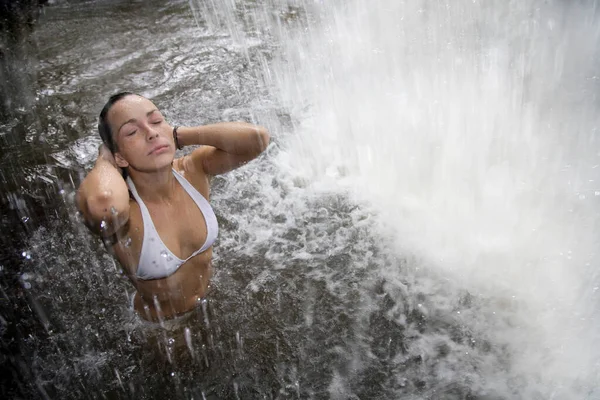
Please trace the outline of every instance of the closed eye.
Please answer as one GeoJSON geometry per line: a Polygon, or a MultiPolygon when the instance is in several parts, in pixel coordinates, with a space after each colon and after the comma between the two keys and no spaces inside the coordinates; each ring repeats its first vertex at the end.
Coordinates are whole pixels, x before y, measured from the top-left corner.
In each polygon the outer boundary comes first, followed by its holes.
{"type": "Polygon", "coordinates": [[[160,121],[154,121],[150,123],[157,125],[155,124],[159,124],[163,122],[162,120],[158,120],[160,121]]]}
{"type": "Polygon", "coordinates": [[[127,133],[126,136],[130,136],[134,135],[137,131],[138,130],[134,130],[134,131],[127,133]]]}

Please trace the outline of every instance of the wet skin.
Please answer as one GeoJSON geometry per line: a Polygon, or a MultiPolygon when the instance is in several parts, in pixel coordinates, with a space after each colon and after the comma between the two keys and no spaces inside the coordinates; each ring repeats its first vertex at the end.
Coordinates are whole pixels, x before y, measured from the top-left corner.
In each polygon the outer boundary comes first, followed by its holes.
{"type": "Polygon", "coordinates": [[[172,128],[152,102],[140,96],[128,95],[114,104],[106,115],[116,146],[114,156],[105,147],[101,151],[95,167],[88,175],[80,187],[77,202],[90,228],[104,237],[116,237],[117,241],[110,245],[110,249],[137,290],[134,301],[135,310],[144,318],[155,321],[174,317],[193,309],[206,294],[212,274],[212,247],[188,260],[169,276],[157,279],[143,280],[136,276],[144,235],[143,220],[139,205],[130,195],[119,169],[126,169],[149,212],[158,234],[166,247],[177,257],[185,260],[205,243],[207,236],[206,222],[198,206],[173,176],[172,169],[177,171],[208,200],[210,192],[210,176],[227,172],[253,159],[265,149],[270,137],[264,128],[244,123],[222,123],[189,128],[180,128],[179,140],[182,145],[204,145],[182,158],[174,159],[175,147],[172,128]]]}
{"type": "MultiPolygon", "coordinates": [[[[112,248],[116,257],[127,272],[137,291],[134,302],[135,310],[147,319],[156,320],[160,317],[169,318],[186,312],[194,308],[199,300],[205,296],[212,273],[211,261],[212,255],[212,247],[188,260],[173,274],[163,279],[142,280],[135,277],[138,266],[144,234],[143,220],[139,206],[133,198],[130,202],[130,212],[128,224],[117,236],[121,238],[112,248]]],[[[174,193],[168,207],[161,203],[144,200],[156,229],[163,243],[180,259],[186,259],[205,243],[207,235],[206,223],[200,209],[179,183],[175,181],[174,193]]],[[[172,166],[181,174],[208,200],[209,196],[209,179],[200,171],[192,175],[182,168],[182,159],[176,159],[172,166]]]]}

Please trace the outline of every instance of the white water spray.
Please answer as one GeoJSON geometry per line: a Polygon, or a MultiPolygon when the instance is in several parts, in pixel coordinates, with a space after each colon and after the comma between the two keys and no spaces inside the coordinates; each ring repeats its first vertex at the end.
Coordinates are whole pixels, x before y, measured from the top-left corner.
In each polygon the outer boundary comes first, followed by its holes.
{"type": "Polygon", "coordinates": [[[441,1],[350,1],[311,5],[311,16],[319,22],[298,28],[278,25],[283,57],[266,73],[284,104],[298,120],[297,129],[279,160],[290,172],[318,185],[344,187],[380,217],[382,233],[395,236],[399,254],[411,254],[421,259],[423,265],[453,279],[457,287],[514,300],[513,317],[521,325],[490,334],[514,350],[513,374],[526,377],[528,387],[537,386],[535,391],[568,399],[587,394],[599,377],[599,304],[598,246],[600,235],[600,160],[598,128],[598,79],[599,18],[594,4],[528,1],[441,1]]]}
{"type": "MultiPolygon", "coordinates": [[[[227,2],[227,6],[212,5],[223,24],[243,48],[253,44],[233,14],[261,30],[269,30],[280,47],[279,58],[260,65],[267,85],[296,122],[294,132],[282,138],[283,148],[275,160],[278,170],[314,189],[350,193],[353,199],[378,217],[380,230],[372,234],[394,239],[396,253],[411,260],[407,274],[425,270],[449,282],[443,293],[435,293],[435,287],[415,274],[413,289],[428,293],[432,300],[448,310],[465,289],[487,300],[480,308],[482,314],[453,316],[458,322],[481,332],[508,352],[509,369],[501,377],[496,367],[486,368],[485,355],[478,355],[480,381],[472,385],[481,391],[510,397],[516,393],[523,398],[595,398],[600,375],[600,325],[598,253],[600,234],[600,153],[598,149],[598,56],[600,25],[595,2],[525,1],[298,1],[289,1],[285,4],[255,5],[250,10],[241,2],[227,2]]],[[[469,358],[456,355],[456,366],[441,372],[439,376],[470,375],[462,365],[469,358]]],[[[349,377],[336,374],[330,390],[332,395],[346,393],[349,377]]],[[[407,276],[399,276],[397,269],[383,268],[379,274],[400,287],[407,276]]],[[[437,338],[424,336],[418,342],[424,355],[430,352],[437,338]]]]}

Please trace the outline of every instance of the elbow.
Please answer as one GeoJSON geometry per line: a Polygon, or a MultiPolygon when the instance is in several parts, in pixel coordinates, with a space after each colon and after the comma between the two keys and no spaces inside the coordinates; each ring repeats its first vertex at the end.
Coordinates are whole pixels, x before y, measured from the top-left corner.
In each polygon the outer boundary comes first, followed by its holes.
{"type": "Polygon", "coordinates": [[[88,212],[92,218],[96,219],[100,219],[104,218],[108,215],[111,208],[114,208],[113,203],[113,197],[111,191],[104,191],[87,197],[85,204],[88,212]]]}
{"type": "Polygon", "coordinates": [[[270,140],[270,135],[267,129],[261,126],[256,126],[257,130],[259,147],[259,153],[260,153],[264,152],[267,148],[269,144],[270,140]]]}
{"type": "Polygon", "coordinates": [[[101,234],[113,234],[119,227],[123,225],[123,221],[127,221],[129,212],[129,204],[117,200],[111,191],[104,191],[88,197],[84,201],[83,213],[86,218],[88,226],[94,231],[101,234]]]}

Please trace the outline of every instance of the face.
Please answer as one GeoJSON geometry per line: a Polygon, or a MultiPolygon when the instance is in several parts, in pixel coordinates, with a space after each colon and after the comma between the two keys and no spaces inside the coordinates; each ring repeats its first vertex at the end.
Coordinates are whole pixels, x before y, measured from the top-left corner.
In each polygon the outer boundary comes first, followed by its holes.
{"type": "Polygon", "coordinates": [[[172,134],[172,129],[158,109],[150,100],[136,95],[128,95],[114,104],[108,113],[107,118],[118,150],[115,154],[115,159],[119,167],[131,169],[142,172],[153,172],[170,166],[174,158],[175,150],[172,134]]]}

